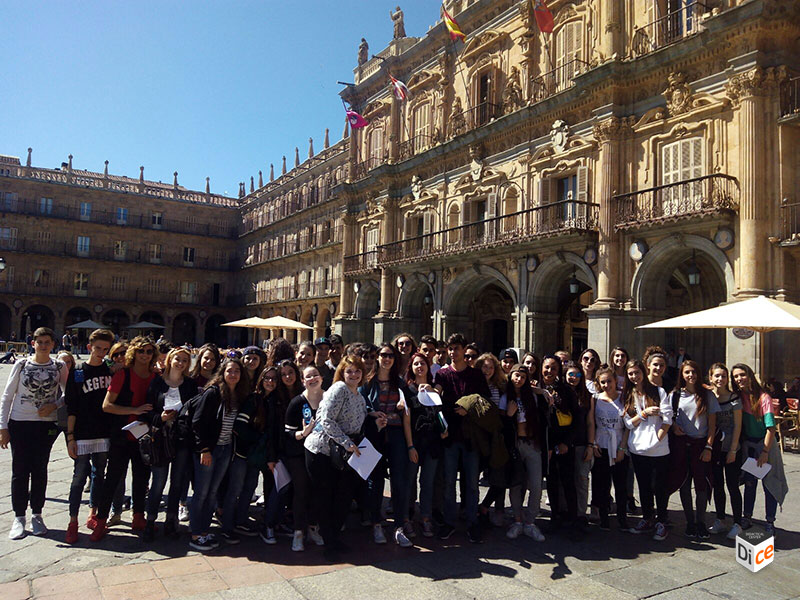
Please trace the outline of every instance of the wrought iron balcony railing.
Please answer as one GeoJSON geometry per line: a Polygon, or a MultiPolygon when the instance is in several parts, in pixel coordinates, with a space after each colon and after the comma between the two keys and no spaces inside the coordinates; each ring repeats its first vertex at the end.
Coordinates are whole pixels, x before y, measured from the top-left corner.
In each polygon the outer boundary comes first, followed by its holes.
{"type": "Polygon", "coordinates": [[[782,119],[800,118],[800,77],[795,77],[781,84],[780,99],[780,115],[782,119]]]}
{"type": "Polygon", "coordinates": [[[690,2],[679,9],[662,16],[640,28],[634,27],[630,48],[630,57],[637,58],[649,54],[659,49],[674,43],[699,32],[699,17],[710,9],[702,2],[690,2]]]}
{"type": "Polygon", "coordinates": [[[378,268],[378,250],[374,249],[360,254],[345,256],[343,260],[343,272],[347,275],[356,275],[370,272],[378,268]]]}
{"type": "Polygon", "coordinates": [[[616,208],[615,229],[622,230],[674,220],[690,218],[727,211],[737,210],[739,203],[739,186],[736,178],[725,174],[713,174],[615,196],[616,208]]]}
{"type": "Polygon", "coordinates": [[[574,78],[588,69],[589,64],[577,58],[569,61],[553,69],[531,79],[531,102],[533,103],[542,101],[556,94],[565,90],[574,85],[574,78]]]}
{"type": "Polygon", "coordinates": [[[781,236],[781,245],[800,245],[800,202],[791,203],[784,201],[781,205],[781,223],[782,227],[781,236]]]}
{"type": "Polygon", "coordinates": [[[425,134],[419,134],[402,142],[398,146],[398,160],[402,161],[410,158],[417,154],[426,150],[433,146],[433,137],[425,134]]]}
{"type": "Polygon", "coordinates": [[[597,226],[598,205],[590,202],[580,202],[568,200],[554,203],[414,237],[379,246],[377,262],[379,266],[429,260],[466,252],[519,244],[532,239],[578,232],[595,231],[597,226]]]}
{"type": "Polygon", "coordinates": [[[356,163],[353,169],[353,181],[357,181],[366,178],[369,171],[378,167],[386,162],[386,157],[382,158],[377,156],[368,158],[362,162],[356,163]]]}

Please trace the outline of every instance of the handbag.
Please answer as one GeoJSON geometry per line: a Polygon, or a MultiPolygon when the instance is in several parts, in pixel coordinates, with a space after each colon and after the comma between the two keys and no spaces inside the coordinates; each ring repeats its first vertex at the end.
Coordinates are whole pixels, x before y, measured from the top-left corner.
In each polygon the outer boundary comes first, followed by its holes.
{"type": "MultiPolygon", "coordinates": [[[[329,449],[330,453],[329,453],[332,465],[336,470],[343,471],[347,465],[349,460],[350,454],[344,447],[340,445],[331,438],[328,438],[329,449]]],[[[353,443],[357,445],[363,440],[364,436],[362,424],[362,430],[358,433],[349,436],[353,443]]]]}
{"type": "Polygon", "coordinates": [[[155,467],[164,466],[170,463],[176,457],[176,447],[174,437],[166,427],[151,427],[150,431],[139,438],[139,450],[142,461],[146,466],[155,467]]]}

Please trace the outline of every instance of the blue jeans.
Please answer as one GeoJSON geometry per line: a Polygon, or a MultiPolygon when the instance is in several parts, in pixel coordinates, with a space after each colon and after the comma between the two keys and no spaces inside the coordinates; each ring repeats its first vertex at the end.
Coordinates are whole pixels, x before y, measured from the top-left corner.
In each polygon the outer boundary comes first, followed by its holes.
{"type": "MultiPolygon", "coordinates": [[[[125,487],[125,480],[127,473],[127,466],[126,471],[116,489],[112,503],[112,514],[122,515],[123,510],[125,487]]],[[[92,463],[90,475],[90,507],[96,508],[100,498],[100,494],[95,489],[95,482],[97,474],[97,469],[92,463]]],[[[105,475],[105,467],[101,471],[101,483],[104,483],[105,475]]]]}
{"type": "Polygon", "coordinates": [[[247,459],[235,456],[230,466],[229,473],[228,485],[223,504],[222,528],[224,532],[232,532],[235,526],[245,524],[248,519],[250,502],[257,485],[260,472],[259,467],[248,464],[247,459]]]}
{"type": "MultiPolygon", "coordinates": [[[[745,517],[751,518],[753,514],[758,483],[758,479],[750,473],[742,472],[744,480],[744,505],[743,512],[745,517]]],[[[751,457],[757,460],[763,448],[763,440],[756,440],[746,439],[743,444],[743,459],[751,457]]],[[[765,496],[765,503],[766,521],[770,522],[774,522],[776,518],[777,508],[777,501],[764,485],[762,479],[762,485],[765,496]]]]}
{"type": "Polygon", "coordinates": [[[438,457],[435,458],[426,453],[425,455],[421,455],[417,464],[409,463],[409,491],[416,483],[419,474],[419,494],[420,514],[423,519],[432,519],[434,483],[439,461],[438,457]]]}
{"type": "Polygon", "coordinates": [[[101,452],[78,456],[74,463],[73,476],[70,488],[69,497],[69,515],[72,517],[78,515],[83,492],[87,477],[89,477],[91,472],[96,470],[99,474],[93,477],[90,489],[90,506],[94,507],[98,504],[103,484],[107,458],[107,452],[101,452]]]}
{"type": "Polygon", "coordinates": [[[461,476],[464,483],[465,496],[462,500],[466,511],[466,517],[468,525],[474,524],[477,520],[478,504],[479,458],[478,451],[468,449],[464,442],[455,442],[444,448],[444,521],[451,526],[455,526],[457,516],[456,481],[458,475],[459,459],[463,462],[461,476]]]}
{"type": "Polygon", "coordinates": [[[191,451],[187,448],[179,448],[173,461],[166,465],[152,468],[152,477],[147,504],[147,520],[156,521],[160,504],[167,481],[169,480],[169,488],[166,514],[167,520],[177,518],[179,500],[184,497],[188,487],[191,464],[191,451]]]}
{"type": "Polygon", "coordinates": [[[383,456],[373,471],[368,480],[370,492],[370,504],[371,518],[374,525],[381,522],[381,510],[387,466],[390,474],[390,487],[395,526],[402,526],[407,519],[408,513],[408,471],[410,463],[405,437],[401,426],[388,426],[385,431],[386,438],[383,448],[383,456]]]}
{"type": "Polygon", "coordinates": [[[200,463],[200,454],[194,453],[194,493],[190,507],[190,528],[193,535],[203,535],[208,533],[216,503],[217,491],[231,463],[232,449],[232,443],[221,446],[217,444],[211,452],[212,462],[210,466],[205,466],[200,463]]]}

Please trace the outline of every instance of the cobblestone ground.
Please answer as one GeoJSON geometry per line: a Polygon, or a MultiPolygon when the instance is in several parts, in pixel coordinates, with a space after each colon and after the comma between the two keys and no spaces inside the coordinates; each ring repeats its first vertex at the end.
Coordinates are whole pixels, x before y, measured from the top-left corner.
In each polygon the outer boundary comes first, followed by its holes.
{"type": "MultiPolygon", "coordinates": [[[[13,519],[10,496],[10,451],[0,451],[0,599],[7,600],[38,598],[81,600],[159,600],[169,598],[241,598],[353,600],[370,597],[460,599],[614,598],[704,599],[727,598],[800,598],[800,510],[796,494],[800,487],[800,454],[786,452],[785,461],[791,491],[779,516],[774,563],[754,575],[735,562],[733,542],[715,535],[709,543],[690,542],[682,536],[683,519],[676,495],[669,507],[675,527],[665,542],[615,532],[603,533],[594,528],[579,542],[553,535],[540,545],[523,536],[511,542],[500,528],[489,533],[484,544],[471,546],[460,532],[445,543],[417,536],[415,549],[373,545],[369,531],[353,524],[345,538],[355,549],[347,564],[326,564],[318,547],[311,547],[304,553],[291,553],[289,538],[281,538],[276,546],[264,546],[257,537],[203,556],[188,550],[186,536],[175,542],[159,538],[148,547],[129,531],[130,512],[125,512],[123,525],[115,527],[103,543],[91,545],[84,526],[77,546],[62,543],[67,523],[67,496],[73,468],[61,436],[52,453],[45,519],[51,532],[45,537],[10,541],[6,533],[13,519]]],[[[0,384],[4,385],[10,367],[0,365],[0,384]]],[[[755,516],[763,515],[763,496],[760,490],[755,516]]],[[[82,522],[88,511],[82,508],[82,522]]]]}

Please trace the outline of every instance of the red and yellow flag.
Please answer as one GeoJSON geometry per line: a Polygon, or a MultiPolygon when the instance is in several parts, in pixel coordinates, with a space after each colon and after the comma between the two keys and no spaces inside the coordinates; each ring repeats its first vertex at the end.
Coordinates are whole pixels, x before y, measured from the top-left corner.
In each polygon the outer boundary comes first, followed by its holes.
{"type": "Polygon", "coordinates": [[[450,16],[444,8],[444,6],[442,6],[443,19],[448,30],[452,41],[459,39],[464,40],[466,36],[460,29],[458,24],[453,17],[450,16]]]}

